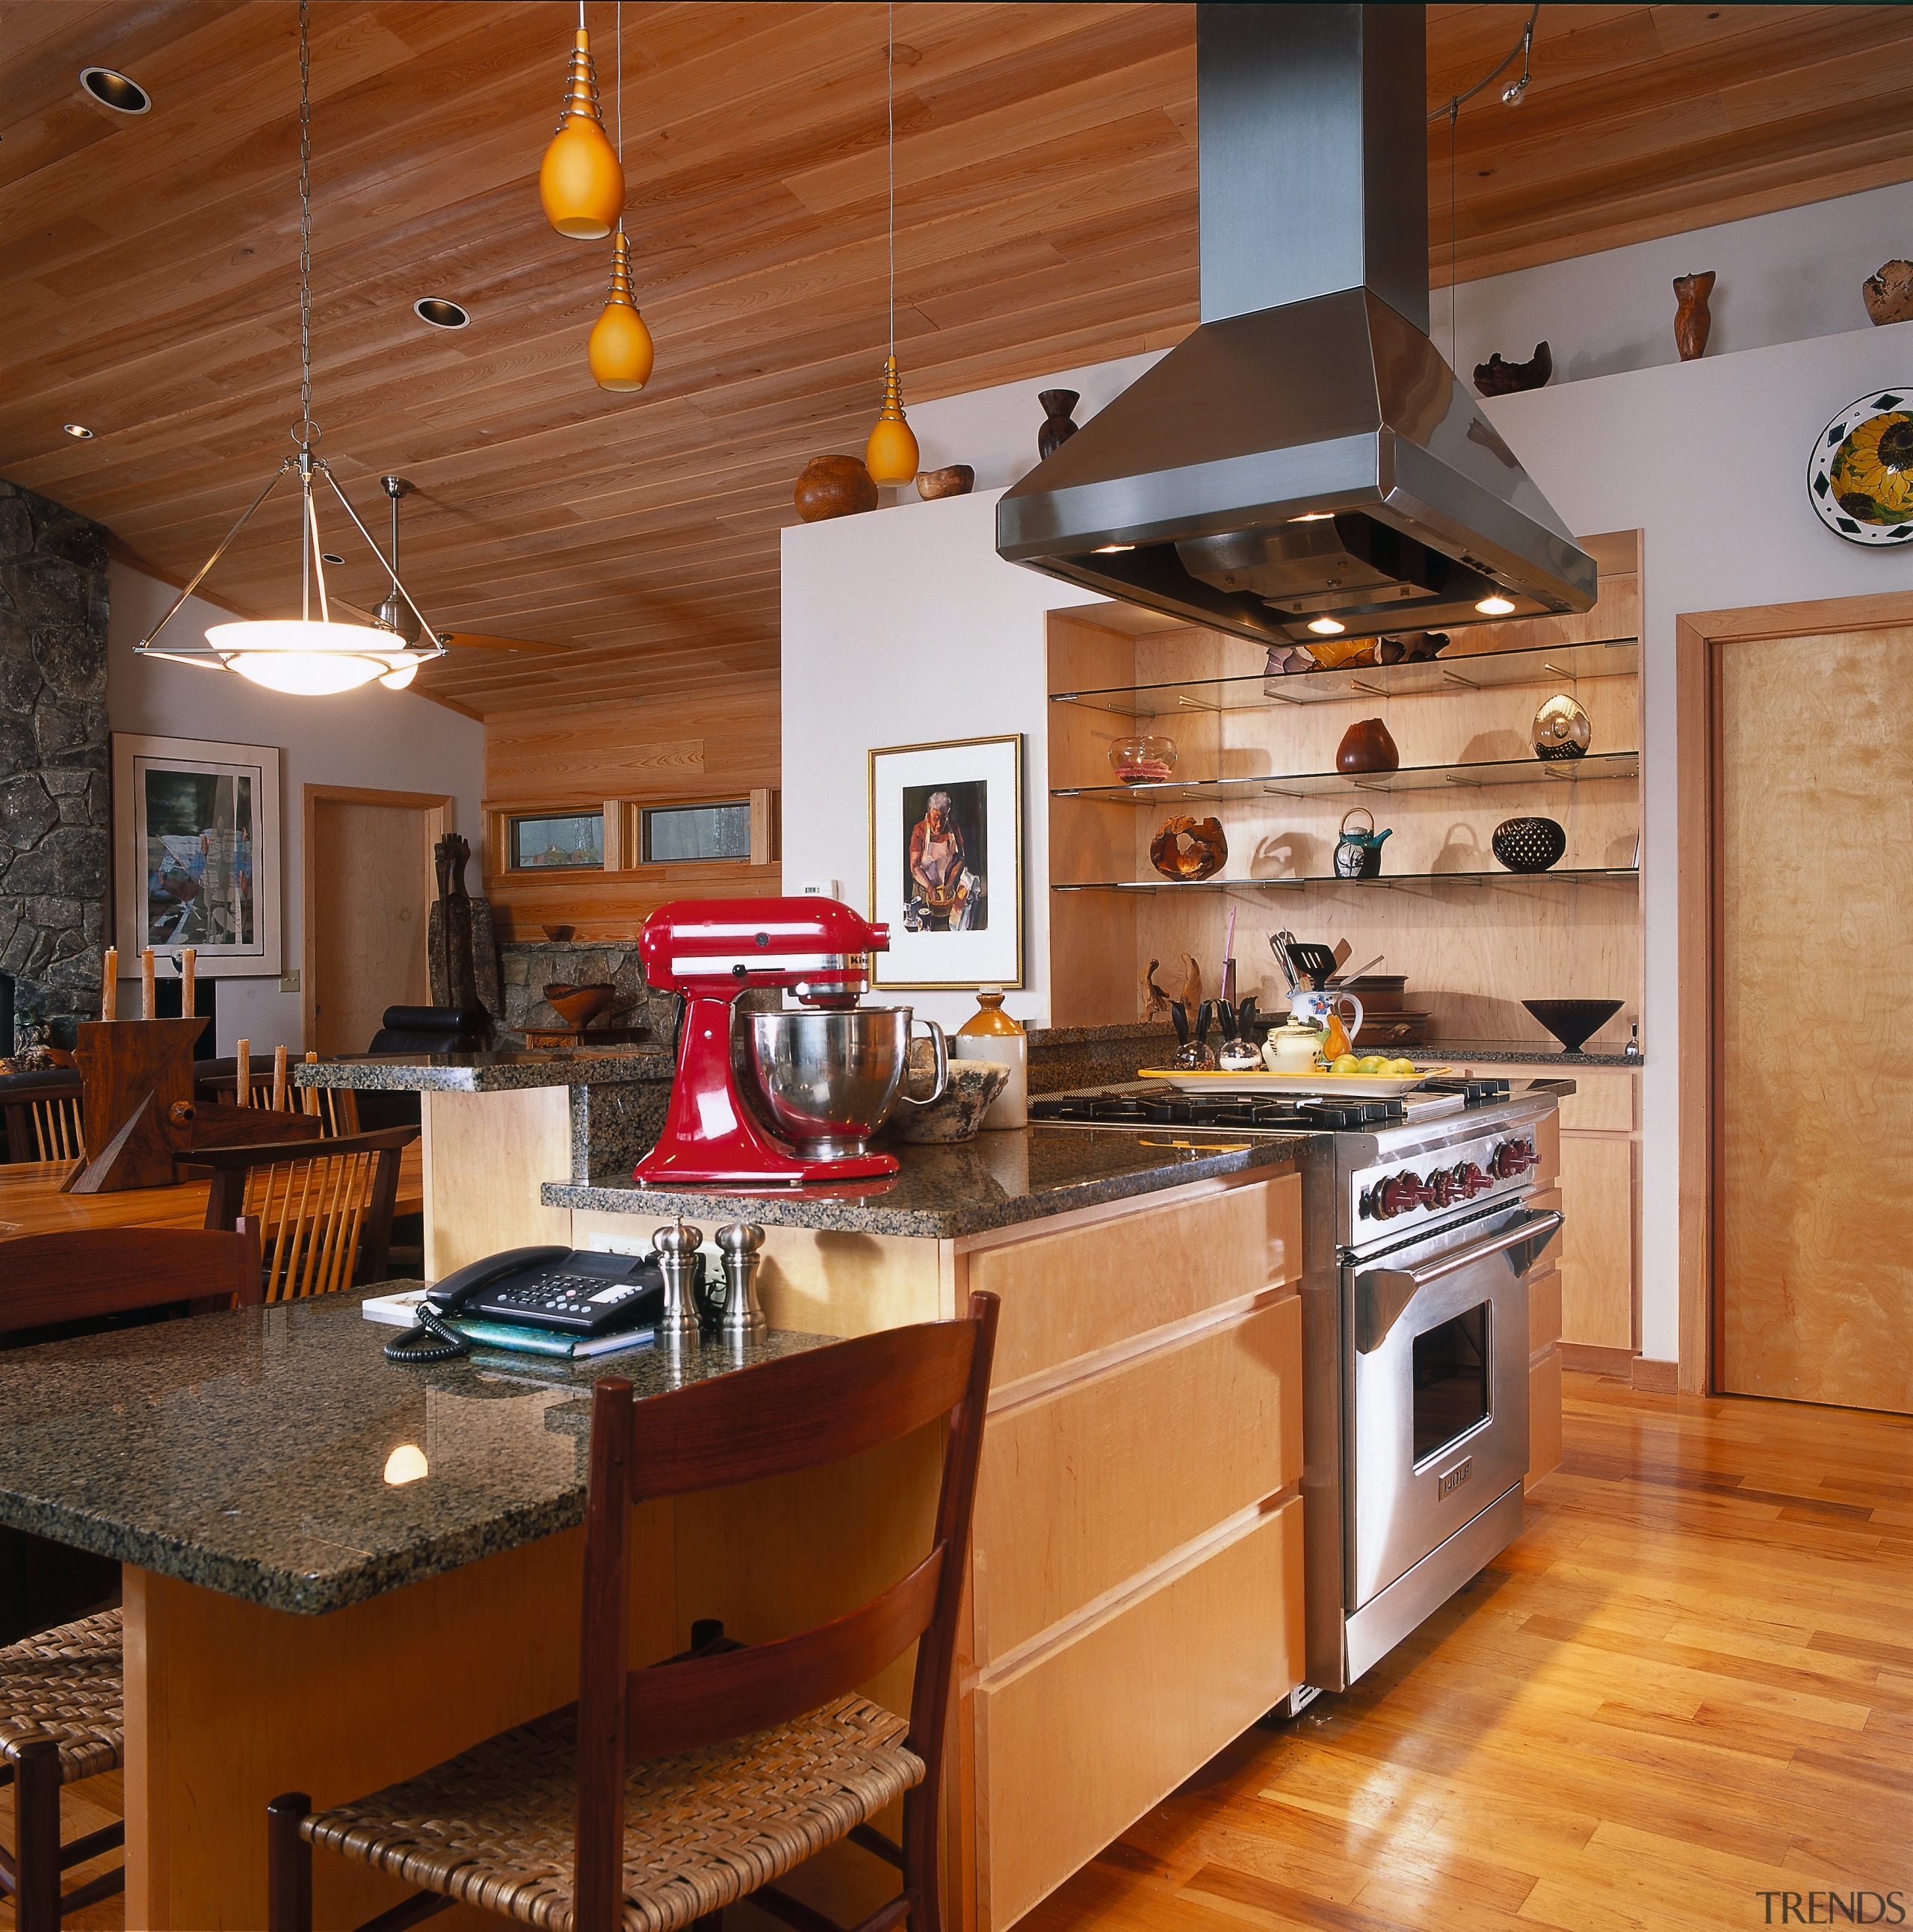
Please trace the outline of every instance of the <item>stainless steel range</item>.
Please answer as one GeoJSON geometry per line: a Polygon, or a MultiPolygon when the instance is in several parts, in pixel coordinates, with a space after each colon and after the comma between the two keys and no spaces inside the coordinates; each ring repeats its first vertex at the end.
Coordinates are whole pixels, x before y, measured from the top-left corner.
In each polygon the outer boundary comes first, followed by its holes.
{"type": "Polygon", "coordinates": [[[1528,1455],[1528,1274],[1563,1222],[1559,1212],[1533,1208],[1538,1130],[1557,1104],[1553,1090],[1512,1092],[1504,1081],[1434,1082],[1402,1102],[1313,1106],[1304,1102],[1194,1099],[1149,1085],[1032,1100],[1032,1125],[1132,1129],[1211,1144],[1260,1135],[1312,1133],[1302,1160],[1305,1588],[1308,1684],[1319,1690],[1346,1689],[1518,1534],[1528,1455]]]}

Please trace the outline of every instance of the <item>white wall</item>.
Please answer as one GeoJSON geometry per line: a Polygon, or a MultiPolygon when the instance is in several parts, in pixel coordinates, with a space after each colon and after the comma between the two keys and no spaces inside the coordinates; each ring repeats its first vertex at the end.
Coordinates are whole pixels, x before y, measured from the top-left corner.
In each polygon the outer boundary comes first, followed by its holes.
{"type": "MultiPolygon", "coordinates": [[[[304,968],[302,786],[313,782],[452,795],[453,828],[476,840],[485,770],[482,725],[421,697],[371,687],[335,697],[298,698],[269,692],[234,674],[137,658],[133,648],[164,613],[177,592],[142,572],[115,562],[110,567],[108,710],[111,730],[278,746],[282,752],[283,964],[287,972],[304,968]]],[[[302,1051],[302,994],[281,990],[278,979],[230,979],[218,981],[216,1037],[220,1053],[230,1054],[238,1036],[248,1036],[256,1052],[281,1043],[302,1051]]],[[[232,614],[195,597],[183,608],[170,626],[192,638],[232,614]]],[[[122,986],[121,1011],[137,1011],[128,992],[122,986]]]]}
{"type": "MultiPolygon", "coordinates": [[[[1888,259],[1913,256],[1913,182],[1905,182],[1462,284],[1455,303],[1454,367],[1464,376],[1497,350],[1509,362],[1526,362],[1539,340],[1549,341],[1557,383],[1676,362],[1673,278],[1690,272],[1716,271],[1708,356],[1860,331],[1870,326],[1860,285],[1888,259]]],[[[1431,296],[1431,334],[1445,356],[1450,345],[1448,291],[1437,289],[1431,296]]]]}
{"type": "MultiPolygon", "coordinates": [[[[1048,1011],[1047,611],[1099,599],[996,556],[994,491],[799,526],[782,532],[782,838],[784,890],[794,894],[807,880],[836,878],[845,902],[869,912],[867,752],[872,748],[1024,733],[1024,988],[1007,995],[1005,1009],[1027,1024],[1047,1022],[1048,1011]]],[[[920,1014],[957,1025],[977,1010],[969,993],[923,993],[909,1000],[920,1014]]]]}
{"type": "MultiPolygon", "coordinates": [[[[1809,450],[1828,420],[1869,388],[1913,382],[1913,323],[1782,344],[1561,384],[1488,404],[1489,413],[1570,528],[1590,532],[1644,529],[1645,994],[1643,1352],[1668,1360],[1677,1352],[1677,1009],[1674,853],[1678,839],[1673,656],[1676,617],[1689,611],[1913,589],[1913,554],[1865,550],[1833,536],[1809,512],[1803,484],[1809,450]]],[[[866,900],[865,751],[872,746],[1017,730],[1027,734],[1029,988],[1010,1010],[1037,1024],[1047,1018],[1044,612],[1082,599],[1064,586],[996,557],[993,494],[899,508],[784,532],[784,827],[787,890],[815,876],[837,876],[854,904],[866,900]]],[[[1038,416],[1033,393],[1047,382],[1014,385],[912,411],[912,422],[972,440],[935,451],[1008,461],[1038,416]]],[[[1106,400],[1113,388],[1094,372],[1073,372],[1066,383],[1106,400]]],[[[963,1016],[968,997],[926,998],[932,1017],[963,1016]]]]}

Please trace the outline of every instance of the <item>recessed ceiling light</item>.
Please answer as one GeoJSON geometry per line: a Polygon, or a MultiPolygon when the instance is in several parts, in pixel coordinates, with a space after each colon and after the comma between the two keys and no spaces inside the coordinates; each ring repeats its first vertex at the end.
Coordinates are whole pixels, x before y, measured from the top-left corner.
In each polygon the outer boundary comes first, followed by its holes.
{"type": "Polygon", "coordinates": [[[414,312],[424,321],[433,326],[444,328],[460,328],[467,326],[470,320],[468,312],[458,304],[442,298],[422,298],[413,303],[414,312]]]}
{"type": "Polygon", "coordinates": [[[82,86],[98,101],[116,111],[134,116],[147,112],[152,105],[151,98],[143,88],[125,74],[96,65],[83,68],[80,76],[82,86]]]}
{"type": "Polygon", "coordinates": [[[1511,600],[1499,595],[1491,595],[1479,601],[1474,606],[1477,611],[1484,616],[1498,616],[1510,614],[1515,610],[1515,605],[1511,600]]]}
{"type": "Polygon", "coordinates": [[[321,557],[323,562],[333,566],[343,566],[344,560],[344,556],[338,554],[321,552],[321,557]]]}
{"type": "Polygon", "coordinates": [[[1113,554],[1131,551],[1136,548],[1134,544],[1124,543],[1111,543],[1103,546],[1097,547],[1093,554],[1113,554]]]}
{"type": "Polygon", "coordinates": [[[1333,635],[1342,634],[1345,629],[1344,625],[1332,617],[1323,616],[1311,621],[1308,627],[1311,632],[1324,635],[1333,635]]]}
{"type": "Polygon", "coordinates": [[[90,428],[76,422],[69,422],[62,425],[65,433],[77,440],[85,440],[93,439],[95,434],[90,428]]]}

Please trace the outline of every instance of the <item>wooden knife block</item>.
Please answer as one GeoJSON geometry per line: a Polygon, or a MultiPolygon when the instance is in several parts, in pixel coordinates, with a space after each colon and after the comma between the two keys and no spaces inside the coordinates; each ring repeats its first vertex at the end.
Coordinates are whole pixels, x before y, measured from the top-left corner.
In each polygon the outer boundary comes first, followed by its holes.
{"type": "Polygon", "coordinates": [[[75,1058],[83,1080],[83,1126],[89,1157],[65,1184],[65,1191],[94,1193],[171,1184],[176,1179],[175,1156],[191,1145],[190,1127],[183,1130],[172,1118],[174,1106],[182,1103],[190,1112],[194,1098],[194,1046],[210,1020],[194,1018],[80,1022],[75,1058]]]}

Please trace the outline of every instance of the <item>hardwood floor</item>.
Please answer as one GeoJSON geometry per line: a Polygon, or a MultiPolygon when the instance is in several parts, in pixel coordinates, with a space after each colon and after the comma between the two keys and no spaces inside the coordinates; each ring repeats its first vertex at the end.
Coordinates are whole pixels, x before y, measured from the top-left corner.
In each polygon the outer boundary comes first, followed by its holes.
{"type": "Polygon", "coordinates": [[[1859,1891],[1913,1892],[1913,1423],[1900,1418],[1766,1402],[1641,1396],[1616,1381],[1569,1376],[1563,1466],[1530,1497],[1529,1527],[1517,1545],[1349,1694],[1319,1702],[1281,1731],[1251,1732],[1022,1922],[1024,1932],[1217,1932],[1245,1924],[1348,1932],[1468,1932],[1502,1925],[1591,1932],[1773,1924],[1761,1892],[1820,1892],[1818,1920],[1829,1922],[1825,1892],[1859,1891]]]}
{"type": "MultiPolygon", "coordinates": [[[[1825,1892],[1913,1891],[1913,1419],[1775,1402],[1644,1396],[1613,1380],[1569,1376],[1563,1466],[1530,1498],[1530,1526],[1515,1546],[1347,1696],[1320,1702],[1281,1731],[1251,1732],[1022,1922],[1026,1932],[1227,1932],[1245,1924],[1329,1932],[1657,1931],[1781,1924],[1783,1900],[1764,1904],[1761,1892],[1821,1893],[1817,1923],[1828,1923],[1825,1892]]],[[[75,1802],[118,1781],[102,1779],[69,1793],[69,1833],[98,1822],[75,1802]]],[[[121,1924],[116,1900],[67,1922],[74,1929],[121,1924]]],[[[11,1844],[10,1792],[0,1792],[0,1834],[11,1844]]],[[[486,1922],[458,1912],[434,1922],[448,1928],[486,1922]]]]}

